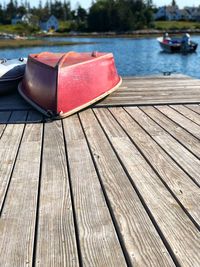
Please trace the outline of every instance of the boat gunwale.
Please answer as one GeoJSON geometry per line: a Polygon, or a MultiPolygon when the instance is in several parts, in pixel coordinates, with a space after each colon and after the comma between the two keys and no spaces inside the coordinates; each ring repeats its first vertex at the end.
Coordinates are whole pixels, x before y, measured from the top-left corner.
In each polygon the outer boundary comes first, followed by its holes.
{"type": "Polygon", "coordinates": [[[73,114],[95,103],[113,92],[121,85],[122,81],[122,77],[121,76],[117,76],[119,77],[119,80],[117,84],[113,87],[104,93],[95,98],[88,102],[74,109],[64,113],[60,113],[62,112],[56,114],[55,112],[54,115],[51,111],[43,109],[42,107],[28,97],[23,91],[23,82],[20,82],[18,86],[18,91],[21,96],[31,105],[37,110],[43,114],[48,118],[53,120],[60,119],[64,118],[73,114]]]}

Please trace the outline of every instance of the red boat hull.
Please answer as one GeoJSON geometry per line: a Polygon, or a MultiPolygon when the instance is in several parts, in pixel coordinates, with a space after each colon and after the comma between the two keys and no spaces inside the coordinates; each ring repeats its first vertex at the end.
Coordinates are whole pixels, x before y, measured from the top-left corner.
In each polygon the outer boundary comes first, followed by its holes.
{"type": "Polygon", "coordinates": [[[42,112],[53,117],[60,117],[67,116],[99,100],[115,90],[116,90],[121,82],[121,78],[118,76],[114,61],[113,55],[110,53],[78,53],[70,52],[67,54],[55,54],[46,52],[38,55],[30,55],[27,63],[25,75],[23,80],[19,87],[20,94],[29,102],[42,112]]]}

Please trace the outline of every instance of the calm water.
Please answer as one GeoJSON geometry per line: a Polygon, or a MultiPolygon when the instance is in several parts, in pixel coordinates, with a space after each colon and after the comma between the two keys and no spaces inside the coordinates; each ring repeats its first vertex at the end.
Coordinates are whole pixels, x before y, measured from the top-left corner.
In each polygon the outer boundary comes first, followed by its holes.
{"type": "Polygon", "coordinates": [[[158,74],[167,71],[175,73],[181,73],[200,78],[200,36],[192,36],[193,40],[199,43],[199,46],[196,53],[186,55],[176,54],[170,54],[162,53],[160,48],[155,38],[149,39],[144,39],[134,40],[136,39],[112,38],[50,38],[56,40],[62,40],[79,42],[97,42],[94,44],[79,45],[55,47],[44,47],[13,49],[6,49],[0,50],[0,58],[4,57],[9,58],[27,57],[28,53],[36,53],[44,51],[61,52],[71,51],[71,50],[80,52],[97,51],[101,51],[112,52],[114,55],[117,68],[120,75],[125,76],[158,74]]]}

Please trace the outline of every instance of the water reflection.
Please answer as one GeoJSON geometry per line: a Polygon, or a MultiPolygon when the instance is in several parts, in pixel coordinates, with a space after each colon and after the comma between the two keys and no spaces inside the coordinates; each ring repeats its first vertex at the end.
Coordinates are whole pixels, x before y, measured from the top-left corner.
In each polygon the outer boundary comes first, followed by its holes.
{"type": "Polygon", "coordinates": [[[31,53],[37,53],[45,51],[60,52],[67,52],[72,50],[79,52],[101,51],[112,52],[114,55],[116,64],[119,74],[123,76],[157,74],[165,72],[183,73],[184,74],[200,78],[200,53],[198,52],[200,48],[200,36],[194,36],[191,38],[199,44],[199,47],[196,53],[186,55],[178,54],[170,54],[161,52],[159,45],[157,42],[156,38],[146,39],[111,38],[80,38],[76,37],[64,38],[50,38],[50,40],[62,41],[85,42],[92,42],[92,44],[48,47],[39,47],[15,49],[4,49],[0,50],[0,58],[5,57],[9,58],[24,57],[31,53]]]}

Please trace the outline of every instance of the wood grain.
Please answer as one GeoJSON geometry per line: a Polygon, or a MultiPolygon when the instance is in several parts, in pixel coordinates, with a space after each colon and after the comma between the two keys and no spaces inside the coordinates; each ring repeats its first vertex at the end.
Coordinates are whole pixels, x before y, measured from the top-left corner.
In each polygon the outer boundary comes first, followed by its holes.
{"type": "Polygon", "coordinates": [[[0,220],[0,266],[8,267],[15,266],[32,266],[32,259],[35,223],[36,207],[37,198],[40,164],[41,143],[42,137],[42,125],[32,125],[30,124],[26,126],[24,135],[15,166],[4,206],[0,220]]]}
{"type": "Polygon", "coordinates": [[[184,106],[180,105],[175,105],[171,106],[171,107],[176,110],[183,115],[188,118],[192,121],[199,125],[200,125],[200,115],[184,106]]]}
{"type": "Polygon", "coordinates": [[[35,265],[45,267],[51,266],[60,267],[58,266],[74,267],[79,266],[78,256],[75,235],[72,207],[69,184],[69,180],[67,172],[67,166],[61,121],[56,121],[54,122],[45,124],[44,133],[43,158],[42,163],[39,212],[37,238],[37,247],[35,265]]]}
{"type": "Polygon", "coordinates": [[[0,112],[0,138],[1,138],[4,131],[6,127],[6,123],[8,122],[9,118],[10,118],[11,112],[0,112]]]}
{"type": "Polygon", "coordinates": [[[96,104],[97,107],[110,106],[137,105],[152,104],[163,104],[192,103],[196,103],[200,102],[200,92],[199,88],[200,84],[200,80],[191,78],[186,78],[184,79],[180,78],[176,78],[172,76],[162,78],[164,77],[145,77],[141,78],[131,77],[128,79],[124,79],[120,88],[115,92],[102,101],[96,104]]]}
{"type": "MultiPolygon", "coordinates": [[[[174,266],[174,264],[146,212],[137,194],[131,184],[127,176],[108,141],[94,115],[90,109],[81,113],[80,117],[90,145],[99,173],[117,224],[117,228],[119,229],[122,241],[129,257],[130,264],[133,266],[174,266]]],[[[107,124],[110,125],[110,129],[114,132],[116,127],[112,120],[106,120],[107,124]]],[[[127,139],[122,139],[119,133],[119,138],[115,136],[116,142],[123,143],[127,143],[127,139]]],[[[99,112],[99,110],[95,110],[95,114],[99,112]]]]}
{"type": "Polygon", "coordinates": [[[197,138],[200,139],[200,126],[196,124],[189,119],[185,117],[184,116],[173,109],[167,106],[157,106],[156,108],[159,110],[168,117],[176,123],[192,134],[197,138]]]}
{"type": "MultiPolygon", "coordinates": [[[[120,157],[127,169],[130,175],[144,199],[156,222],[159,226],[169,245],[172,249],[176,258],[181,266],[200,266],[200,235],[199,231],[190,220],[183,210],[178,204],[171,194],[151,168],[137,152],[134,145],[123,143],[114,142],[112,137],[112,142],[120,157]]],[[[113,114],[137,145],[144,150],[147,146],[150,151],[149,161],[152,161],[153,154],[156,152],[152,150],[152,146],[147,135],[142,130],[123,109],[112,108],[111,110],[113,114]],[[144,139],[145,135],[147,136],[146,140],[144,139]]],[[[167,162],[164,162],[160,167],[164,173],[168,167],[167,162]]],[[[157,153],[156,156],[159,163],[160,154],[157,153]]],[[[170,179],[174,178],[173,172],[170,179]]],[[[194,205],[198,206],[198,202],[194,205]]]]}
{"type": "MultiPolygon", "coordinates": [[[[0,210],[1,210],[8,186],[10,179],[10,178],[17,154],[17,153],[24,128],[24,125],[18,125],[8,124],[0,140],[0,210]]],[[[27,112],[23,112],[22,116],[26,119],[27,112]]],[[[11,122],[15,116],[15,112],[14,112],[11,117],[11,122]]]]}
{"type": "MultiPolygon", "coordinates": [[[[185,172],[182,171],[176,164],[149,136],[140,126],[133,122],[132,128],[135,130],[134,141],[138,146],[160,176],[164,180],[167,185],[179,200],[192,217],[196,220],[197,224],[200,225],[200,209],[198,205],[196,205],[200,200],[200,193],[199,189],[192,181],[185,172]]],[[[155,125],[152,126],[148,133],[152,131],[157,131],[153,133],[151,133],[154,138],[162,139],[167,140],[163,136],[163,131],[158,131],[155,125]]],[[[137,108],[127,108],[127,110],[135,119],[139,120],[139,116],[144,117],[140,112],[137,112],[137,108]]],[[[142,121],[142,126],[145,128],[149,126],[147,119],[142,121]]],[[[132,118],[126,117],[130,122],[132,118]]],[[[176,151],[176,146],[172,149],[176,151]]],[[[122,113],[124,117],[126,116],[122,113]]],[[[182,159],[182,156],[179,157],[182,159]]],[[[164,143],[160,146],[164,145],[164,143]]],[[[184,162],[184,160],[181,161],[184,162]]]]}
{"type": "Polygon", "coordinates": [[[175,139],[171,136],[157,124],[151,119],[143,112],[139,109],[137,107],[133,108],[128,108],[126,109],[131,115],[148,133],[173,159],[188,173],[189,173],[192,178],[200,185],[200,160],[196,158],[193,154],[184,147],[175,139]]]}
{"type": "Polygon", "coordinates": [[[110,266],[126,266],[126,264],[123,253],[120,246],[106,202],[102,193],[102,191],[94,165],[79,121],[77,116],[75,115],[68,118],[63,121],[64,125],[67,147],[72,185],[75,209],[79,234],[80,245],[82,257],[82,263],[84,267],[92,266],[99,267],[110,266]]]}
{"type": "Polygon", "coordinates": [[[139,107],[158,124],[168,132],[182,144],[200,159],[200,143],[198,139],[193,136],[181,127],[167,117],[162,113],[158,111],[158,110],[151,106],[147,106],[143,107],[139,107]]]}
{"type": "Polygon", "coordinates": [[[196,105],[198,104],[194,105],[189,105],[185,106],[192,110],[199,114],[200,114],[200,105],[196,105]]]}

